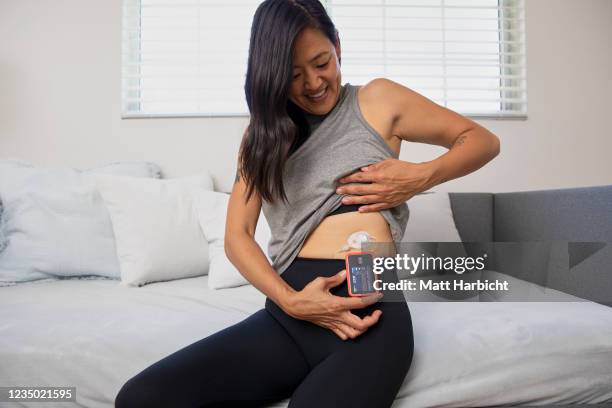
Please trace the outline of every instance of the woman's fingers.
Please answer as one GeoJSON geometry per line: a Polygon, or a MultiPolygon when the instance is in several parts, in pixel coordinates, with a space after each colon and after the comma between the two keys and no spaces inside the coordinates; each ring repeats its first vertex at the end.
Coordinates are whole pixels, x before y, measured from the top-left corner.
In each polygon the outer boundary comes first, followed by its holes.
{"type": "Polygon", "coordinates": [[[346,281],[346,269],[344,269],[339,272],[327,278],[323,278],[325,283],[325,287],[328,289],[337,286],[346,281]]]}
{"type": "Polygon", "coordinates": [[[332,330],[335,334],[343,340],[347,340],[348,336],[343,332],[339,329],[334,327],[332,330]]]}
{"type": "MultiPolygon", "coordinates": [[[[353,339],[359,336],[369,329],[373,325],[377,323],[382,313],[380,310],[376,310],[371,314],[362,319],[350,312],[345,315],[346,322],[337,322],[334,326],[347,337],[353,339]]],[[[347,338],[341,337],[344,341],[347,338]]]]}
{"type": "Polygon", "coordinates": [[[382,293],[377,293],[371,295],[356,297],[346,297],[338,296],[338,301],[341,307],[348,310],[348,309],[363,308],[375,303],[379,301],[383,297],[382,293]]]}
{"type": "Polygon", "coordinates": [[[382,310],[378,309],[371,314],[363,318],[363,322],[369,327],[377,323],[379,319],[382,314],[382,310]]]}
{"type": "Polygon", "coordinates": [[[378,309],[371,314],[361,318],[349,311],[344,315],[344,323],[354,328],[355,329],[363,332],[373,325],[377,323],[379,318],[382,313],[383,312],[378,309]]]}
{"type": "Polygon", "coordinates": [[[382,314],[381,310],[377,309],[371,314],[361,318],[348,311],[342,316],[342,320],[327,323],[323,326],[331,330],[343,340],[353,339],[364,333],[366,331],[372,326],[377,323],[382,314]]]}
{"type": "Polygon", "coordinates": [[[367,329],[369,326],[367,322],[363,319],[361,318],[349,311],[347,311],[343,316],[343,323],[349,325],[355,329],[363,331],[367,329]]]}
{"type": "Polygon", "coordinates": [[[302,291],[309,294],[307,305],[302,307],[303,312],[295,314],[305,320],[309,320],[314,323],[333,331],[339,337],[343,340],[356,338],[377,322],[381,312],[378,310],[362,319],[349,310],[362,308],[377,302],[383,295],[379,293],[361,297],[347,297],[331,295],[329,289],[342,283],[346,280],[346,270],[344,269],[329,277],[318,277],[306,285],[302,291]],[[325,303],[327,306],[318,311],[325,303]]]}
{"type": "Polygon", "coordinates": [[[343,197],[342,202],[344,204],[350,205],[351,204],[370,204],[379,203],[383,201],[384,197],[380,195],[376,194],[369,195],[355,195],[347,196],[343,197]]]}
{"type": "Polygon", "coordinates": [[[343,334],[347,336],[349,338],[353,339],[361,334],[366,330],[358,330],[346,324],[342,323],[338,323],[337,327],[341,330],[343,334]]]}

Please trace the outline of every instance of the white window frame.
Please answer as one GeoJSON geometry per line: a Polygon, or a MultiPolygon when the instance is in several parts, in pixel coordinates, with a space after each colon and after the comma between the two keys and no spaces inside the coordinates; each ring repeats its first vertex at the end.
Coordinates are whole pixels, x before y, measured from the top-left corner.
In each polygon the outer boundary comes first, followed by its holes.
{"type": "MultiPolygon", "coordinates": [[[[509,74],[499,76],[500,112],[492,113],[464,112],[457,110],[462,115],[475,119],[527,119],[526,49],[524,15],[524,0],[498,0],[499,21],[505,24],[505,28],[499,28],[499,70],[509,74]]],[[[142,92],[141,79],[139,74],[142,70],[141,56],[140,13],[142,0],[123,0],[122,49],[122,119],[138,118],[209,117],[244,117],[249,115],[248,110],[244,112],[208,112],[151,113],[143,112],[140,108],[134,109],[135,105],[141,106],[140,101],[142,92]]],[[[334,20],[334,0],[323,0],[332,20],[334,20]]],[[[201,6],[209,3],[218,5],[220,0],[190,0],[193,4],[201,6]]],[[[394,0],[380,0],[384,14],[388,4],[393,4],[394,0]]],[[[350,63],[351,57],[345,53],[343,48],[343,67],[350,63]]],[[[439,0],[442,8],[453,7],[444,4],[453,0],[439,0]]],[[[243,96],[244,76],[239,80],[240,90],[243,96]]],[[[443,106],[447,106],[445,100],[431,99],[443,106]]],[[[350,7],[349,1],[343,0],[343,4],[335,7],[350,7]]],[[[384,53],[383,64],[386,68],[388,53],[384,53]]],[[[165,0],[166,6],[171,6],[174,0],[165,0]]],[[[352,82],[343,75],[343,82],[352,82]]],[[[342,42],[342,27],[338,27],[342,42]]],[[[245,55],[244,72],[246,72],[246,57],[245,55]]],[[[420,93],[429,97],[424,91],[420,93]]],[[[396,7],[399,0],[395,0],[396,7]]],[[[189,0],[180,0],[184,3],[189,0]]],[[[403,7],[414,7],[409,5],[403,7]]]]}

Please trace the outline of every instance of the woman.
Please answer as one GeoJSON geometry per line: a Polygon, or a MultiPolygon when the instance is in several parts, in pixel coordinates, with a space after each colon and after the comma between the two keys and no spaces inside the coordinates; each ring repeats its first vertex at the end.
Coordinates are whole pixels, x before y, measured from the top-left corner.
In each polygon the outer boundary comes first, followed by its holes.
{"type": "MultiPolygon", "coordinates": [[[[413,338],[411,318],[406,301],[374,295],[358,298],[348,296],[344,263],[347,238],[357,230],[376,241],[390,243],[401,240],[409,213],[405,203],[376,212],[357,212],[357,206],[341,205],[342,197],[334,192],[340,178],[367,164],[398,157],[402,139],[455,147],[445,160],[414,165],[409,180],[413,195],[488,161],[498,153],[498,138],[483,129],[474,135],[470,144],[457,136],[477,124],[435,104],[400,85],[381,78],[361,87],[341,83],[340,44],[336,29],[320,3],[315,0],[267,0],[258,7],[253,22],[245,89],[251,115],[241,146],[236,179],[228,206],[225,247],[229,259],[255,287],[267,296],[265,307],[242,321],[178,351],[147,368],[126,383],[115,400],[117,407],[216,407],[260,406],[290,397],[290,407],[387,407],[392,404],[412,362],[413,338]],[[262,208],[272,231],[270,246],[272,266],[254,239],[255,227],[262,208]]],[[[382,280],[396,281],[395,271],[388,272],[382,280]]]]}

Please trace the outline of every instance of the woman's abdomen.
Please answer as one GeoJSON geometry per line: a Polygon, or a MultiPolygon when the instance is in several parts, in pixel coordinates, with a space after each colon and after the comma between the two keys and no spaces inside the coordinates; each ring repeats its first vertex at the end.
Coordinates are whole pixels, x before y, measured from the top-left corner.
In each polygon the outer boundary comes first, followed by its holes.
{"type": "MultiPolygon", "coordinates": [[[[346,250],[347,241],[350,235],[359,231],[364,231],[368,233],[376,243],[391,243],[393,241],[389,225],[380,212],[361,213],[353,211],[330,216],[326,217],[310,234],[307,238],[297,257],[306,258],[337,259],[344,259],[346,254],[357,249],[353,248],[346,250]]],[[[393,245],[380,245],[381,250],[383,247],[387,250],[393,245]]],[[[378,254],[381,255],[390,255],[388,254],[378,254]]]]}

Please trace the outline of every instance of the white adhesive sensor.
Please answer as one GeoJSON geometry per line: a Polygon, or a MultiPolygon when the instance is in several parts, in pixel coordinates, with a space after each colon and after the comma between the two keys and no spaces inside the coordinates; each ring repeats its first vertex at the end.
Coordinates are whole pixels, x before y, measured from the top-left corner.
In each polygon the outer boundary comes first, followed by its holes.
{"type": "Polygon", "coordinates": [[[339,252],[351,250],[352,249],[361,250],[362,243],[371,242],[375,241],[375,237],[371,235],[366,231],[358,231],[353,233],[348,237],[347,242],[342,248],[339,252]]]}

